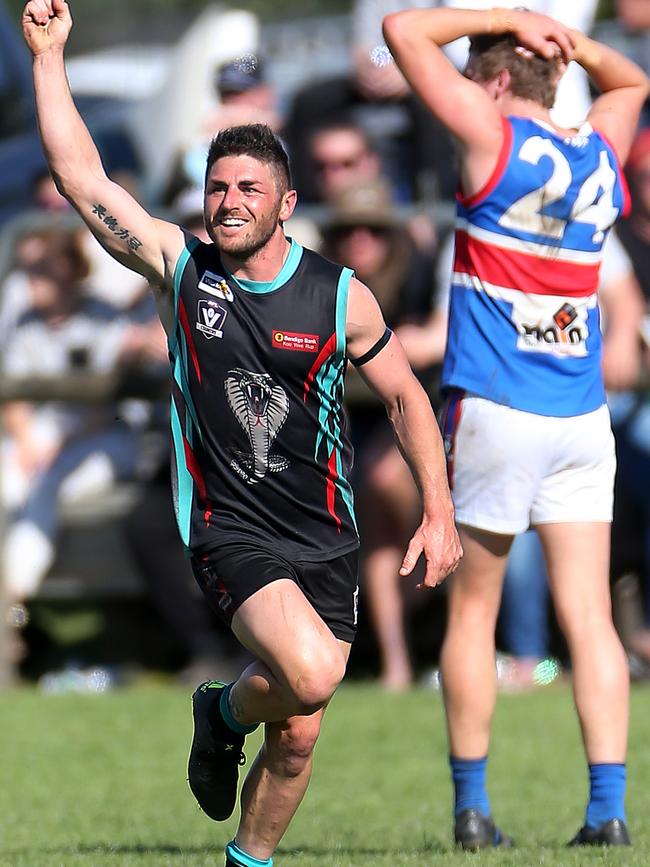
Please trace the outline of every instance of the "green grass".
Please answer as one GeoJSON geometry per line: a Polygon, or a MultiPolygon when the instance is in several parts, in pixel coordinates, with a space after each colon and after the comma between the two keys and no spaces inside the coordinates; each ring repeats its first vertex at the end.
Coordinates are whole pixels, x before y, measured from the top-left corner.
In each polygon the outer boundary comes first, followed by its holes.
{"type": "MultiPolygon", "coordinates": [[[[568,688],[556,685],[531,695],[500,697],[489,775],[492,803],[500,824],[523,844],[514,851],[469,855],[453,851],[450,839],[451,792],[448,778],[444,724],[439,694],[416,690],[403,698],[384,695],[371,686],[353,684],[340,690],[329,711],[318,748],[313,783],[274,860],[277,867],[392,867],[396,865],[640,865],[650,864],[650,761],[649,738],[650,690],[636,690],[633,695],[629,772],[628,820],[635,843],[634,850],[567,851],[562,845],[580,826],[586,797],[586,773],[568,688]]],[[[43,696],[23,689],[0,695],[2,728],[0,806],[0,866],[63,867],[106,865],[169,865],[222,867],[222,847],[234,833],[235,821],[216,825],[199,812],[185,784],[185,765],[190,733],[189,694],[173,687],[153,686],[100,696],[43,696]]]]}

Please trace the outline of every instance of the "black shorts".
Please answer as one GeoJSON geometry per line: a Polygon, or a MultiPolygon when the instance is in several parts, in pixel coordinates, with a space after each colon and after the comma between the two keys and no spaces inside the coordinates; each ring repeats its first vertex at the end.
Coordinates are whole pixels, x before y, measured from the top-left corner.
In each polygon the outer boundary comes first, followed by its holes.
{"type": "Polygon", "coordinates": [[[221,545],[191,559],[195,578],[213,610],[229,625],[235,612],[242,603],[260,589],[276,580],[288,578],[295,581],[309,602],[337,638],[351,643],[356,635],[358,590],[358,549],[334,559],[318,563],[299,561],[291,562],[279,554],[248,541],[242,541],[221,545]]]}

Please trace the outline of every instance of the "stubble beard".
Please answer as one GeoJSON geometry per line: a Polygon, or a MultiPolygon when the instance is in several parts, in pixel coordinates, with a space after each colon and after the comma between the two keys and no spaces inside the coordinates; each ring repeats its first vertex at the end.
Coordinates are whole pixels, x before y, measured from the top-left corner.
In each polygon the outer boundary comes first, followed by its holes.
{"type": "Polygon", "coordinates": [[[258,224],[252,235],[238,242],[238,239],[234,239],[236,243],[232,246],[228,245],[218,245],[221,251],[239,262],[245,262],[251,258],[267,245],[273,236],[279,224],[279,210],[270,215],[269,219],[258,224]]]}

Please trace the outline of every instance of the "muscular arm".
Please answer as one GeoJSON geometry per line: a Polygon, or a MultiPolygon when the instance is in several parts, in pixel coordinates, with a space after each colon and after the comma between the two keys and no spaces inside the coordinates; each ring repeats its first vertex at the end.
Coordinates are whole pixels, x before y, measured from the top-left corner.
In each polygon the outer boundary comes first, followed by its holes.
{"type": "Polygon", "coordinates": [[[573,59],[583,67],[601,93],[594,103],[587,118],[592,126],[606,135],[622,163],[626,161],[636,131],[640,112],[650,90],[650,81],[641,68],[617,51],[574,30],[574,50],[573,59]]]}
{"type": "Polygon", "coordinates": [[[511,33],[524,45],[544,57],[551,58],[560,48],[567,57],[572,49],[567,28],[545,16],[502,9],[480,10],[440,9],[412,9],[385,16],[383,24],[385,39],[398,65],[418,96],[452,133],[460,145],[463,188],[467,196],[478,192],[488,180],[497,161],[503,137],[501,115],[496,103],[483,88],[456,70],[441,51],[441,46],[464,36],[476,36],[484,34],[503,35],[511,33]]]}
{"type": "MultiPolygon", "coordinates": [[[[435,586],[456,567],[462,552],[454,524],[454,511],[447,481],[444,451],[440,434],[428,397],[413,374],[399,341],[393,335],[381,351],[358,368],[363,378],[385,404],[401,452],[408,464],[421,494],[423,509],[422,523],[411,540],[400,571],[401,575],[409,575],[420,556],[423,552],[428,563],[423,585],[435,586]]],[[[358,281],[353,280],[350,289],[347,320],[347,349],[351,359],[360,358],[374,346],[384,333],[386,327],[378,304],[371,292],[358,281]]]]}
{"type": "Polygon", "coordinates": [[[63,52],[72,23],[67,3],[63,0],[32,0],[25,7],[22,20],[25,39],[33,55],[33,77],[37,115],[44,152],[58,189],[73,205],[104,248],[116,259],[160,287],[169,285],[169,275],[183,246],[183,236],[179,227],[154,219],[123,189],[107,177],[96,147],[73,102],[64,67],[63,52]]]}
{"type": "Polygon", "coordinates": [[[382,23],[385,39],[398,66],[415,92],[431,112],[447,127],[469,159],[470,165],[463,161],[463,188],[468,196],[477,192],[488,179],[496,163],[503,139],[502,122],[497,106],[480,86],[467,78],[452,65],[441,50],[441,46],[458,38],[488,32],[493,25],[493,14],[487,11],[446,9],[412,9],[387,15],[382,23]]]}

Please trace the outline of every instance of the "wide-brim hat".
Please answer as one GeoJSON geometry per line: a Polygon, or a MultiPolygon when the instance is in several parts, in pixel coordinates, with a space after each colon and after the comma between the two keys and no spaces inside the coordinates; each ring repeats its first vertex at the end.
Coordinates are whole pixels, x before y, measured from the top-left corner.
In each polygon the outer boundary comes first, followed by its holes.
{"type": "Polygon", "coordinates": [[[331,209],[324,228],[326,232],[348,227],[361,226],[367,226],[373,228],[394,228],[397,223],[390,186],[383,178],[354,182],[339,192],[333,200],[331,209]]]}

